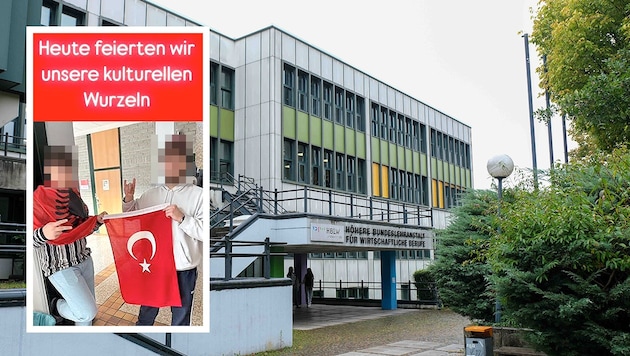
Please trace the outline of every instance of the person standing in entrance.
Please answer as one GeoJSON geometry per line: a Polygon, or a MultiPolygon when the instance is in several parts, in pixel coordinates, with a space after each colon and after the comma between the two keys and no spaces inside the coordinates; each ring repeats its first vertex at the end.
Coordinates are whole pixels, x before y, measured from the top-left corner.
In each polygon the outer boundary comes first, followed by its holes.
{"type": "Polygon", "coordinates": [[[288,268],[288,272],[286,277],[291,279],[292,283],[292,291],[293,305],[294,305],[298,308],[300,308],[300,282],[298,277],[294,272],[294,270],[292,266],[288,268]]]}
{"type": "Polygon", "coordinates": [[[307,270],[306,274],[304,278],[304,283],[306,294],[307,308],[311,306],[312,305],[312,301],[314,284],[314,276],[312,272],[311,268],[307,268],[307,270]]]}
{"type": "MultiPolygon", "coordinates": [[[[150,189],[143,193],[138,199],[134,199],[136,181],[135,177],[129,184],[125,179],[124,186],[123,212],[131,211],[166,203],[170,204],[164,209],[166,216],[172,220],[173,252],[180,295],[182,303],[182,307],[171,307],[172,317],[171,325],[178,326],[190,325],[193,297],[197,276],[197,267],[202,262],[203,232],[203,203],[202,188],[192,184],[186,184],[186,177],[195,175],[192,151],[192,142],[187,140],[185,135],[167,135],[165,142],[165,148],[159,150],[159,162],[164,166],[165,184],[150,189]]],[[[146,306],[141,306],[136,325],[153,325],[160,308],[146,306]]]]}

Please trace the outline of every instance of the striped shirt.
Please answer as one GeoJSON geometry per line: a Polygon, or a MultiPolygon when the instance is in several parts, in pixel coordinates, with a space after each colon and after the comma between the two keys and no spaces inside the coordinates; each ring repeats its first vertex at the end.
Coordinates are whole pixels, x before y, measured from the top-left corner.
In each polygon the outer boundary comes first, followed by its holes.
{"type": "Polygon", "coordinates": [[[49,244],[42,231],[43,228],[35,229],[33,238],[34,252],[40,264],[41,271],[43,271],[45,278],[56,272],[79,264],[87,259],[90,255],[91,251],[87,244],[86,238],[82,238],[77,240],[72,243],[64,245],[55,245],[49,244]]]}

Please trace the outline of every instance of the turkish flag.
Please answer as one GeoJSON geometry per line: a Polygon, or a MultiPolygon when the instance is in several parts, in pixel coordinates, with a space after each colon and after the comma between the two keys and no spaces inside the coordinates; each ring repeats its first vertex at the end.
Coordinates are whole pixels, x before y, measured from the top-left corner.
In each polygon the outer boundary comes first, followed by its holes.
{"type": "Polygon", "coordinates": [[[167,204],[157,206],[120,214],[105,215],[105,222],[113,252],[122,297],[126,303],[156,307],[171,306],[182,307],[173,254],[172,224],[171,219],[166,217],[162,210],[167,204]]]}

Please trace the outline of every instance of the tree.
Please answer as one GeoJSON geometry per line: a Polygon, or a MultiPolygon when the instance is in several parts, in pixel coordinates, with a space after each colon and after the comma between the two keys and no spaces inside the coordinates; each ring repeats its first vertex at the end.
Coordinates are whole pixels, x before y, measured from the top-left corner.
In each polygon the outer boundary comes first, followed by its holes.
{"type": "Polygon", "coordinates": [[[487,257],[492,267],[492,279],[503,304],[505,317],[518,325],[536,330],[533,342],[549,355],[629,355],[630,348],[630,152],[621,148],[610,154],[594,155],[591,160],[558,168],[551,173],[549,186],[537,190],[511,189],[511,199],[503,205],[503,218],[499,223],[501,231],[492,241],[487,257]]]}
{"type": "Polygon", "coordinates": [[[556,1],[543,1],[535,18],[532,40],[538,47],[540,54],[546,56],[547,70],[542,66],[537,69],[541,79],[541,88],[549,90],[552,99],[557,105],[560,111],[572,119],[576,133],[584,133],[590,137],[599,148],[609,152],[620,144],[630,142],[630,0],[558,0],[556,1]]]}
{"type": "Polygon", "coordinates": [[[470,318],[489,322],[494,320],[494,314],[495,296],[488,284],[488,276],[490,272],[490,268],[485,259],[485,254],[490,240],[492,225],[491,219],[496,215],[496,193],[491,191],[471,191],[462,196],[461,205],[453,210],[453,219],[450,225],[445,229],[437,232],[436,251],[436,261],[428,268],[436,283],[441,301],[444,305],[461,314],[470,318]]]}

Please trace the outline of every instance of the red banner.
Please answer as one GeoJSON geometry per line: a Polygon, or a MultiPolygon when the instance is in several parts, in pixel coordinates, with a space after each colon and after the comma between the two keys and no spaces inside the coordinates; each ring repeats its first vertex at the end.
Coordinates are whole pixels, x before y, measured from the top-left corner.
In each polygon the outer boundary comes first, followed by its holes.
{"type": "Polygon", "coordinates": [[[172,227],[171,219],[166,217],[162,206],[127,213],[107,215],[105,221],[106,226],[112,248],[122,296],[126,303],[157,307],[170,306],[181,306],[181,303],[173,254],[172,227]]]}
{"type": "MultiPolygon", "coordinates": [[[[203,33],[160,32],[144,33],[99,32],[93,33],[57,33],[49,31],[33,33],[32,44],[33,121],[203,121],[204,74],[203,33]]],[[[96,30],[82,29],[87,32],[96,30]]]]}

